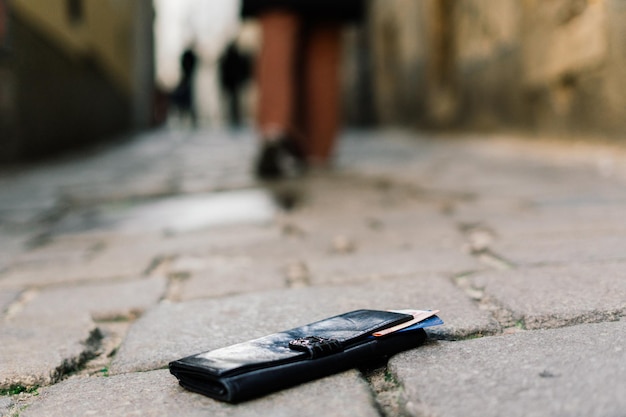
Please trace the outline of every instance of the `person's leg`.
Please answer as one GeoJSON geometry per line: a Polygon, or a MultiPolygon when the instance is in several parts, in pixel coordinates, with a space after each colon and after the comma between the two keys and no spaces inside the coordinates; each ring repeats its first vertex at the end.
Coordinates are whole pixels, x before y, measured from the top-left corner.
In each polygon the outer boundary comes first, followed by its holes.
{"type": "Polygon", "coordinates": [[[257,77],[259,92],[259,98],[257,112],[257,127],[260,135],[262,148],[256,166],[256,175],[263,179],[277,179],[296,172],[301,169],[302,153],[292,136],[296,109],[296,66],[297,52],[300,33],[300,20],[297,15],[284,11],[264,12],[260,17],[262,36],[262,45],[257,70],[257,77]]]}
{"type": "Polygon", "coordinates": [[[296,48],[299,31],[299,19],[297,15],[284,11],[269,11],[264,13],[259,17],[262,34],[262,44],[256,74],[258,83],[259,95],[257,114],[257,125],[262,140],[273,140],[289,132],[293,119],[295,94],[294,87],[296,48]]]}
{"type": "Polygon", "coordinates": [[[305,64],[303,89],[304,97],[304,124],[307,143],[307,153],[309,161],[312,165],[326,165],[332,156],[339,123],[339,109],[340,85],[339,74],[341,43],[341,25],[328,23],[312,26],[308,29],[304,59],[305,64]]]}

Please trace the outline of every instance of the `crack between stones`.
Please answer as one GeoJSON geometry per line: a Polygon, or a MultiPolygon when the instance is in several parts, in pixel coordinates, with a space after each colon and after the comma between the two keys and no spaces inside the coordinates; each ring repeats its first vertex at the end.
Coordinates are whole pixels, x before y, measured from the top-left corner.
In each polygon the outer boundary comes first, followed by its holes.
{"type": "Polygon", "coordinates": [[[26,289],[19,294],[7,307],[2,313],[2,320],[8,321],[9,320],[16,315],[38,294],[38,290],[34,289],[26,289]]]}
{"type": "Polygon", "coordinates": [[[46,386],[53,385],[66,378],[81,371],[90,360],[98,356],[102,341],[103,335],[98,327],[94,327],[89,333],[88,337],[80,343],[85,347],[78,355],[65,359],[45,376],[23,378],[11,382],[10,385],[0,387],[6,390],[14,390],[19,397],[23,393],[36,395],[37,389],[41,386],[46,386]]]}
{"type": "Polygon", "coordinates": [[[476,257],[480,262],[488,266],[498,270],[508,270],[517,268],[517,266],[512,262],[500,255],[487,248],[478,251],[474,251],[470,252],[471,255],[476,257]]]}
{"type": "Polygon", "coordinates": [[[33,395],[38,395],[36,394],[30,394],[24,397],[18,399],[7,408],[7,413],[3,416],[10,417],[19,417],[21,413],[25,411],[29,407],[29,403],[23,404],[33,395]]]}
{"type": "Polygon", "coordinates": [[[176,302],[180,301],[184,282],[190,278],[190,274],[186,272],[178,273],[173,273],[171,270],[172,265],[176,258],[176,256],[158,256],[153,259],[151,263],[145,271],[144,276],[148,277],[165,276],[167,281],[165,290],[159,300],[160,302],[165,301],[176,302]]]}
{"type": "Polygon", "coordinates": [[[67,377],[80,371],[86,365],[88,361],[98,356],[98,353],[104,336],[98,327],[95,327],[90,333],[87,339],[81,343],[86,347],[77,357],[64,360],[50,375],[51,380],[51,384],[56,383],[67,377]]]}
{"type": "Polygon", "coordinates": [[[179,273],[175,274],[168,274],[166,287],[163,295],[160,300],[160,302],[164,301],[177,302],[181,301],[183,288],[185,282],[190,278],[190,274],[186,273],[179,273]]]}
{"type": "Polygon", "coordinates": [[[115,320],[98,321],[98,327],[102,335],[102,338],[94,356],[85,363],[75,374],[92,376],[105,377],[109,376],[109,367],[133,321],[133,319],[127,319],[125,320],[115,320]]]}
{"type": "Polygon", "coordinates": [[[296,261],[290,263],[286,265],[284,273],[285,279],[285,286],[288,288],[296,288],[311,287],[311,275],[310,271],[306,262],[300,261],[296,261]]]}
{"type": "Polygon", "coordinates": [[[588,314],[581,314],[569,317],[564,317],[557,314],[551,314],[538,318],[522,316],[519,320],[524,324],[524,330],[530,330],[553,329],[576,326],[577,325],[609,322],[618,321],[624,317],[626,312],[624,309],[615,309],[613,310],[598,312],[588,312],[588,314]]]}
{"type": "Polygon", "coordinates": [[[175,257],[171,256],[155,256],[150,263],[143,273],[142,276],[152,276],[160,274],[167,275],[167,272],[171,264],[175,257]]]}
{"type": "Polygon", "coordinates": [[[42,386],[50,386],[58,383],[74,375],[104,376],[108,376],[108,365],[115,354],[123,338],[123,334],[115,334],[105,325],[116,324],[120,322],[101,322],[99,326],[93,328],[86,339],[80,343],[85,347],[79,354],[73,357],[64,359],[61,363],[49,373],[48,377],[26,380],[21,381],[9,387],[3,387],[9,389],[19,389],[21,393],[13,396],[18,400],[23,397],[37,395],[37,389],[42,386]],[[100,329],[104,326],[105,330],[100,329]]]}
{"type": "Polygon", "coordinates": [[[458,223],[456,228],[465,236],[466,242],[465,251],[470,255],[475,257],[478,261],[488,266],[497,270],[506,270],[515,269],[517,265],[503,256],[492,250],[491,246],[493,242],[497,237],[497,233],[489,226],[481,222],[475,223],[458,223]]]}
{"type": "Polygon", "coordinates": [[[626,315],[626,309],[618,309],[600,312],[590,312],[569,317],[556,314],[550,314],[539,317],[534,317],[523,314],[516,313],[498,300],[485,294],[484,289],[472,285],[469,279],[470,274],[453,277],[453,283],[465,292],[472,301],[476,303],[479,309],[489,311],[494,319],[500,326],[500,331],[493,333],[486,333],[480,332],[460,338],[453,339],[439,338],[439,340],[463,340],[500,334],[508,334],[530,330],[542,330],[564,328],[584,324],[618,321],[626,315]]]}
{"type": "Polygon", "coordinates": [[[372,398],[374,406],[380,417],[410,417],[410,413],[406,410],[406,399],[402,385],[395,376],[389,370],[387,364],[387,360],[382,360],[377,363],[359,369],[361,376],[368,385],[372,398]]]}
{"type": "Polygon", "coordinates": [[[43,230],[32,237],[26,242],[25,247],[29,249],[35,249],[47,245],[53,238],[53,226],[69,213],[71,206],[61,197],[54,206],[43,212],[35,219],[35,223],[42,227],[43,230]]]}
{"type": "MultiPolygon", "coordinates": [[[[485,294],[484,289],[473,286],[468,278],[472,273],[453,277],[453,283],[462,290],[483,310],[489,311],[501,328],[500,333],[507,334],[525,330],[552,329],[567,327],[588,323],[595,323],[619,320],[626,313],[626,309],[601,312],[591,312],[570,317],[564,317],[554,314],[538,317],[534,317],[523,314],[516,313],[498,300],[485,294]]],[[[518,265],[492,250],[491,246],[497,235],[493,229],[483,222],[474,223],[457,223],[458,230],[466,237],[466,252],[475,257],[482,263],[497,270],[509,270],[518,268],[518,265]]],[[[465,338],[479,337],[482,335],[471,335],[465,338]]]]}
{"type": "Polygon", "coordinates": [[[526,329],[521,322],[515,317],[514,313],[496,300],[486,295],[483,288],[473,285],[469,279],[473,273],[469,273],[453,277],[452,281],[455,286],[465,292],[472,302],[474,302],[480,310],[487,311],[491,314],[492,318],[498,323],[500,330],[489,334],[483,332],[479,332],[467,336],[462,339],[466,339],[511,332],[506,329],[526,329]]]}

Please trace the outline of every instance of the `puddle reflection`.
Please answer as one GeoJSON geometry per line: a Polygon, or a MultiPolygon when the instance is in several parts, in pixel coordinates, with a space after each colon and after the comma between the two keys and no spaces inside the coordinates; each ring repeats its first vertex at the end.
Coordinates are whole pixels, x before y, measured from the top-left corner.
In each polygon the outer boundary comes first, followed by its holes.
{"type": "Polygon", "coordinates": [[[89,221],[83,216],[78,227],[61,227],[61,232],[83,230],[104,229],[125,232],[160,231],[167,233],[177,233],[194,231],[216,226],[244,224],[263,224],[271,221],[279,210],[274,199],[271,194],[264,190],[258,189],[250,189],[197,195],[172,197],[141,202],[123,206],[119,205],[99,208],[96,213],[91,214],[89,221]]]}

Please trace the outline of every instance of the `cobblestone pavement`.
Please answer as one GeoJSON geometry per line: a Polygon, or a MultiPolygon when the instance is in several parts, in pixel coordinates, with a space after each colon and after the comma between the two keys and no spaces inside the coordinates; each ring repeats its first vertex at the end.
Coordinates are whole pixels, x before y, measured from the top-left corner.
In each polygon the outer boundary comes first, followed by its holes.
{"type": "Polygon", "coordinates": [[[49,163],[3,170],[0,179],[0,416],[152,415],[157,416],[477,416],[626,416],[626,153],[606,146],[539,142],[500,135],[442,138],[396,131],[348,132],[342,140],[338,169],[271,186],[256,183],[248,171],[255,151],[251,132],[161,130],[143,134],[122,143],[49,163]],[[395,356],[385,365],[346,372],[235,406],[183,391],[165,368],[170,360],[278,331],[357,308],[412,308],[438,308],[446,325],[431,330],[427,345],[395,356]]]}

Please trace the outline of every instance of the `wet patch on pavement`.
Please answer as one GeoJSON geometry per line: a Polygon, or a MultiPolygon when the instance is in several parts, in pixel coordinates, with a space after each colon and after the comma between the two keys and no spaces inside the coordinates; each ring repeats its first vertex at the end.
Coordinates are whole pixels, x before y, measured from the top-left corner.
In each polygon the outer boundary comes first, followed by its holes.
{"type": "Polygon", "coordinates": [[[272,220],[278,209],[272,195],[261,189],[240,190],[172,197],[148,200],[119,202],[114,204],[102,205],[96,208],[76,210],[52,227],[52,234],[63,234],[87,232],[100,230],[105,231],[123,233],[161,232],[167,234],[175,234],[201,230],[213,227],[240,224],[263,224],[272,220]]]}

